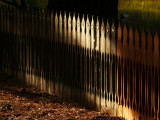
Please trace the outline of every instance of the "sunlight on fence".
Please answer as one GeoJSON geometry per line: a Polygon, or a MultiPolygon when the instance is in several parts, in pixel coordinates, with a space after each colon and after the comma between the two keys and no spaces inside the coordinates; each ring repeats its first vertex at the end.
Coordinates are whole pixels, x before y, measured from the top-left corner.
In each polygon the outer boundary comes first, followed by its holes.
{"type": "Polygon", "coordinates": [[[0,46],[0,55],[2,56],[0,60],[0,70],[5,73],[9,74],[25,79],[26,83],[38,88],[43,92],[47,92],[51,94],[55,94],[64,98],[78,102],[87,107],[96,109],[96,110],[109,113],[113,115],[121,116],[127,119],[151,119],[155,118],[159,119],[159,114],[160,104],[159,100],[160,94],[159,83],[159,47],[159,38],[158,31],[154,34],[150,32],[147,34],[144,29],[143,32],[139,32],[138,26],[134,28],[121,23],[117,27],[114,21],[104,19],[96,16],[76,14],[77,13],[58,12],[46,10],[43,13],[41,9],[25,11],[13,8],[9,8],[5,6],[1,6],[0,9],[0,46]]]}

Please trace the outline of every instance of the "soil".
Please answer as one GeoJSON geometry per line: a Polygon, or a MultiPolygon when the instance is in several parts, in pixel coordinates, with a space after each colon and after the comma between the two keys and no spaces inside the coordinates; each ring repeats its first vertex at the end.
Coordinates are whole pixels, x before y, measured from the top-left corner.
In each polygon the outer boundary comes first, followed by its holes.
{"type": "Polygon", "coordinates": [[[25,86],[25,82],[21,81],[21,82],[18,80],[8,76],[0,75],[0,120],[45,120],[43,119],[51,120],[55,120],[55,119],[59,120],[63,120],[65,119],[70,120],[81,119],[79,120],[91,119],[118,120],[122,120],[122,118],[111,116],[108,114],[97,112],[92,110],[86,109],[78,104],[69,101],[65,101],[65,100],[55,95],[50,95],[46,93],[42,93],[37,89],[30,86],[25,86]]]}

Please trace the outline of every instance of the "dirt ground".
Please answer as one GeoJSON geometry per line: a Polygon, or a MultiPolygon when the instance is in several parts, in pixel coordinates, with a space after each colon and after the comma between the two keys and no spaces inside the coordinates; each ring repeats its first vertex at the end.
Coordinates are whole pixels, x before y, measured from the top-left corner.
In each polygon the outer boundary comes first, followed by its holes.
{"type": "Polygon", "coordinates": [[[31,88],[30,86],[26,86],[24,82],[20,82],[17,80],[7,76],[1,75],[0,76],[0,120],[45,120],[43,119],[50,120],[56,120],[54,119],[61,120],[67,119],[72,120],[79,119],[81,120],[90,119],[94,119],[115,120],[122,120],[122,118],[114,117],[107,114],[102,113],[91,110],[86,109],[75,103],[72,103],[68,101],[63,100],[63,99],[58,97],[55,95],[51,95],[44,93],[40,93],[40,91],[35,88],[31,88]]]}

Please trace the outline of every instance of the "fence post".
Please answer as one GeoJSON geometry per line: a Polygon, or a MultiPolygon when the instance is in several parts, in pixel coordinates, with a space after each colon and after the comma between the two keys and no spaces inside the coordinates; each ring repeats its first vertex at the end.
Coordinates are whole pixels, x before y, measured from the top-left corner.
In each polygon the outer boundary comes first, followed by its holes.
{"type": "Polygon", "coordinates": [[[136,26],[135,35],[135,52],[134,53],[135,57],[134,61],[135,59],[135,92],[134,90],[135,94],[135,106],[136,112],[139,112],[140,98],[140,64],[139,66],[140,62],[140,43],[139,45],[140,41],[139,31],[137,27],[136,26]]]}
{"type": "Polygon", "coordinates": [[[6,50],[6,54],[5,52],[6,56],[6,59],[5,60],[7,64],[6,63],[5,72],[6,73],[8,74],[9,70],[9,57],[8,59],[9,55],[9,47],[10,49],[9,42],[10,42],[9,39],[9,22],[10,12],[7,6],[5,6],[5,10],[6,16],[5,21],[6,19],[5,26],[6,27],[5,31],[6,35],[5,33],[5,39],[6,43],[5,41],[6,45],[5,43],[6,50]]]}
{"type": "Polygon", "coordinates": [[[49,50],[50,54],[50,59],[49,63],[50,69],[50,92],[48,93],[53,94],[54,92],[54,85],[53,78],[54,80],[53,75],[54,77],[53,73],[54,63],[53,52],[54,54],[53,47],[53,12],[51,9],[49,16],[50,14],[50,19],[49,17],[50,21],[50,42],[49,40],[50,48],[50,52],[49,50]]]}
{"type": "Polygon", "coordinates": [[[9,43],[8,49],[9,53],[8,57],[9,65],[9,71],[8,72],[10,76],[12,73],[12,66],[13,68],[12,61],[13,61],[12,54],[12,50],[13,50],[12,46],[13,48],[12,43],[13,37],[12,39],[13,35],[12,37],[14,31],[13,28],[14,20],[14,16],[13,18],[14,14],[13,16],[14,12],[13,7],[8,8],[10,9],[8,23],[9,23],[8,26],[8,33],[9,31],[8,40],[9,40],[8,45],[9,43]],[[12,18],[12,22],[11,20],[12,18]]]}
{"type": "Polygon", "coordinates": [[[1,55],[0,64],[0,71],[3,72],[3,68],[2,70],[3,64],[3,57],[4,59],[3,54],[4,47],[3,44],[3,15],[2,6],[0,6],[0,37],[1,35],[0,44],[0,57],[1,55]]]}
{"type": "Polygon", "coordinates": [[[62,82],[63,78],[62,75],[63,71],[62,68],[63,70],[62,61],[62,51],[63,47],[62,49],[63,40],[63,36],[62,25],[63,22],[61,10],[58,17],[59,19],[59,28],[58,33],[59,37],[58,41],[59,45],[58,43],[59,48],[58,52],[59,56],[59,71],[58,69],[59,73],[59,81],[58,79],[59,85],[59,94],[62,95],[62,82]]]}
{"type": "Polygon", "coordinates": [[[153,101],[152,101],[154,105],[152,109],[153,109],[154,113],[154,118],[157,119],[158,104],[158,90],[159,92],[158,88],[159,90],[158,86],[159,88],[158,83],[158,79],[159,81],[158,74],[159,69],[158,71],[159,65],[159,38],[157,30],[156,31],[156,32],[154,36],[154,40],[153,43],[154,47],[152,48],[154,48],[153,53],[153,66],[154,70],[153,77],[154,75],[153,79],[154,77],[153,88],[153,93],[151,93],[155,95],[152,97],[154,97],[153,101]]]}
{"type": "Polygon", "coordinates": [[[75,95],[76,88],[75,90],[76,77],[75,79],[76,75],[76,65],[75,67],[76,63],[76,48],[75,50],[76,46],[76,20],[75,16],[76,18],[75,13],[73,13],[72,16],[71,29],[72,29],[71,34],[71,39],[72,37],[71,42],[71,46],[72,50],[71,53],[72,57],[71,57],[72,71],[72,82],[71,87],[72,85],[72,91],[71,89],[72,93],[72,97],[74,101],[76,97],[75,98],[76,93],[75,95]]]}
{"type": "Polygon", "coordinates": [[[106,61],[105,59],[106,67],[105,65],[106,71],[106,78],[105,76],[106,80],[105,79],[106,83],[106,95],[105,100],[106,98],[106,104],[108,104],[107,107],[110,107],[109,103],[110,99],[110,70],[109,72],[110,65],[109,67],[110,59],[110,54],[111,50],[110,43],[111,42],[110,38],[110,34],[111,30],[110,32],[110,26],[108,21],[107,19],[106,30],[106,45],[105,43],[106,47],[105,51],[106,61]]]}
{"type": "Polygon", "coordinates": [[[34,56],[35,62],[35,76],[34,78],[35,80],[36,85],[37,89],[40,85],[39,82],[40,84],[39,80],[40,80],[39,74],[40,64],[39,58],[40,58],[39,52],[40,44],[40,35],[39,37],[40,31],[40,26],[39,13],[39,9],[36,9],[35,12],[35,58],[34,56]]]}
{"type": "Polygon", "coordinates": [[[23,30],[22,31],[23,26],[22,28],[23,15],[23,11],[21,11],[20,16],[20,30],[21,32],[19,37],[20,49],[19,53],[20,55],[20,66],[19,67],[20,77],[22,77],[22,67],[23,61],[22,63],[23,58],[22,54],[23,55],[22,42],[23,30]]]}
{"type": "Polygon", "coordinates": [[[64,64],[64,85],[65,85],[63,89],[64,89],[64,94],[66,98],[67,92],[66,94],[67,90],[67,88],[66,90],[67,86],[67,78],[66,80],[68,72],[67,62],[67,58],[66,60],[67,56],[67,50],[66,52],[67,48],[67,33],[68,35],[67,30],[67,16],[65,11],[64,13],[63,17],[64,15],[63,20],[63,38],[64,52],[63,60],[64,64]]]}
{"type": "Polygon", "coordinates": [[[18,29],[17,35],[17,39],[16,37],[17,41],[18,51],[17,52],[18,56],[17,61],[18,61],[17,68],[17,75],[19,78],[20,70],[20,33],[21,35],[20,27],[20,23],[21,13],[19,9],[18,8],[17,19],[17,31],[18,29]]]}
{"type": "Polygon", "coordinates": [[[87,15],[86,28],[86,39],[87,53],[87,68],[88,66],[87,71],[88,71],[87,78],[87,92],[88,96],[87,94],[88,98],[89,106],[90,108],[91,106],[90,102],[91,104],[91,20],[89,15],[87,15]]]}
{"type": "MultiPolygon", "coordinates": [[[[125,23],[123,30],[123,64],[122,62],[123,68],[122,67],[123,71],[123,76],[122,74],[123,78],[123,86],[122,84],[123,88],[123,101],[124,101],[122,105],[124,106],[122,107],[126,107],[127,105],[128,91],[127,86],[128,88],[128,83],[127,85],[128,81],[128,65],[127,67],[128,63],[127,61],[128,57],[128,32],[126,24],[125,23]]],[[[129,116],[123,113],[123,115],[125,118],[129,118],[127,117],[129,116]]]]}
{"type": "Polygon", "coordinates": [[[141,91],[141,97],[142,97],[141,101],[142,105],[141,103],[142,111],[144,113],[146,113],[146,107],[147,103],[146,105],[147,101],[145,100],[147,100],[146,96],[147,96],[146,92],[147,86],[146,87],[147,82],[146,79],[147,81],[147,77],[146,74],[147,76],[146,69],[147,69],[146,64],[146,58],[147,60],[146,55],[147,57],[146,50],[146,41],[147,43],[146,39],[146,35],[144,29],[143,30],[141,34],[141,56],[140,54],[141,58],[140,57],[141,61],[141,81],[142,81],[141,85],[141,89],[142,93],[141,91]]]}
{"type": "MultiPolygon", "coordinates": [[[[122,37],[123,33],[122,28],[120,22],[118,28],[118,33],[117,48],[117,91],[118,101],[117,101],[119,105],[122,105],[122,60],[123,50],[122,37]]],[[[118,115],[121,114],[122,114],[123,113],[118,113],[118,115]]],[[[120,108],[119,106],[118,109],[120,108]]],[[[119,115],[121,116],[123,115],[119,115]]]]}
{"type": "Polygon", "coordinates": [[[27,35],[26,31],[27,27],[26,22],[27,16],[27,12],[25,9],[24,12],[22,20],[22,27],[23,31],[22,42],[22,50],[23,48],[22,59],[23,59],[22,62],[22,79],[26,78],[23,76],[25,76],[26,68],[26,39],[27,35]]]}
{"type": "Polygon", "coordinates": [[[55,94],[57,94],[57,86],[56,88],[57,84],[57,67],[58,67],[57,63],[57,59],[58,55],[57,57],[58,54],[57,49],[58,35],[58,16],[56,11],[54,18],[55,18],[54,23],[55,21],[54,25],[55,29],[54,27],[54,35],[55,39],[54,37],[55,45],[55,54],[54,52],[55,58],[55,65],[54,63],[55,67],[55,71],[54,69],[55,73],[54,76],[55,74],[55,94]]]}
{"type": "Polygon", "coordinates": [[[14,39],[16,48],[15,49],[15,56],[16,54],[15,61],[15,76],[17,79],[18,75],[18,69],[19,59],[18,61],[19,57],[18,53],[19,47],[18,41],[19,29],[19,9],[14,10],[16,11],[15,14],[15,30],[16,30],[15,34],[15,38],[14,39]]]}
{"type": "MultiPolygon", "coordinates": [[[[28,76],[29,74],[29,57],[30,53],[29,48],[30,50],[29,41],[30,33],[29,35],[30,27],[29,21],[30,17],[30,13],[28,10],[25,20],[26,18],[26,29],[25,27],[26,31],[26,40],[25,38],[26,42],[26,68],[25,72],[26,70],[25,76],[28,76]]],[[[26,79],[26,83],[30,84],[29,83],[29,81],[30,81],[28,77],[26,79]]]]}
{"type": "MultiPolygon", "coordinates": [[[[113,21],[111,28],[111,45],[109,46],[111,46],[110,50],[111,48],[111,52],[110,55],[111,53],[110,62],[111,68],[111,72],[110,76],[111,74],[110,78],[112,78],[111,81],[112,79],[112,83],[109,85],[112,85],[111,90],[112,88],[111,92],[112,90],[111,95],[112,93],[112,107],[114,107],[116,103],[116,83],[117,85],[116,78],[117,78],[116,75],[117,75],[116,72],[116,59],[117,51],[116,34],[115,24],[113,21]]],[[[113,114],[115,114],[115,110],[114,109],[113,114]]]]}
{"type": "Polygon", "coordinates": [[[95,77],[94,75],[95,81],[94,79],[95,85],[95,89],[96,103],[96,110],[101,110],[99,108],[100,104],[99,91],[99,84],[100,86],[99,81],[99,62],[98,64],[99,60],[98,62],[99,58],[99,51],[100,45],[99,47],[100,35],[100,28],[99,17],[97,17],[96,26],[96,37],[95,41],[96,39],[95,44],[95,54],[94,69],[95,69],[94,73],[95,77]]]}
{"type": "MultiPolygon", "coordinates": [[[[34,60],[35,56],[35,45],[34,47],[35,43],[35,29],[36,31],[35,26],[35,18],[34,14],[35,16],[34,12],[35,12],[32,8],[31,13],[31,28],[32,30],[30,44],[30,58],[31,64],[30,71],[31,75],[30,73],[30,79],[31,83],[29,84],[34,85],[34,80],[35,66],[35,58],[34,60]]],[[[42,63],[41,64],[42,66],[42,63]]]]}
{"type": "Polygon", "coordinates": [[[106,110],[105,105],[105,44],[106,46],[105,41],[106,43],[105,36],[105,29],[104,20],[102,19],[101,27],[101,31],[100,44],[100,52],[101,56],[100,60],[101,58],[100,63],[101,63],[100,67],[101,71],[100,69],[101,77],[101,93],[100,91],[101,95],[101,108],[102,106],[101,111],[104,112],[105,112],[105,108],[106,110]]]}
{"type": "Polygon", "coordinates": [[[94,16],[92,16],[91,23],[91,98],[92,102],[91,100],[91,106],[94,107],[95,107],[96,102],[95,99],[95,91],[94,86],[95,88],[94,79],[95,81],[94,74],[94,58],[95,60],[94,56],[95,46],[94,47],[95,41],[95,27],[94,20],[94,16]]]}

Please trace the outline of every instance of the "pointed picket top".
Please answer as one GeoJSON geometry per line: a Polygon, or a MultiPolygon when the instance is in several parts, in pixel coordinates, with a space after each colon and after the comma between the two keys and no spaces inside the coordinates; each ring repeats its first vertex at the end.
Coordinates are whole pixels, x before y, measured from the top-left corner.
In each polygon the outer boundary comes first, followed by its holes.
{"type": "Polygon", "coordinates": [[[64,13],[64,19],[63,20],[65,24],[67,21],[67,16],[65,11],[64,13]]]}
{"type": "Polygon", "coordinates": [[[152,34],[153,33],[149,32],[148,36],[148,40],[147,38],[148,42],[147,47],[147,51],[152,51],[152,34]]]}
{"type": "MultiPolygon", "coordinates": [[[[39,29],[40,27],[39,31],[40,29],[39,38],[42,38],[42,9],[39,9],[39,29]]],[[[55,16],[53,14],[52,26],[53,27],[54,25],[53,24],[55,24],[55,16]]],[[[54,35],[53,34],[56,34],[54,33],[53,32],[53,30],[52,32],[52,39],[55,40],[55,38],[53,38],[54,35]]],[[[32,19],[32,16],[31,15],[32,11],[30,11],[30,18],[32,19]]],[[[32,30],[30,31],[30,35],[32,36],[32,30]]],[[[32,21],[31,19],[30,21],[30,25],[31,23],[32,24],[32,21]]],[[[54,29],[56,28],[53,28],[52,30],[54,29]]],[[[32,26],[32,25],[31,26],[32,29],[32,26]]]]}
{"type": "Polygon", "coordinates": [[[125,23],[123,30],[123,46],[125,46],[126,48],[127,44],[128,32],[126,24],[125,23]]]}
{"type": "Polygon", "coordinates": [[[58,16],[56,11],[55,16],[55,41],[58,41],[58,16]]]}
{"type": "Polygon", "coordinates": [[[103,53],[105,53],[105,29],[104,20],[102,18],[101,29],[101,43],[100,41],[101,46],[100,46],[102,54],[103,53]]]}
{"type": "Polygon", "coordinates": [[[135,40],[134,38],[135,42],[135,50],[134,54],[135,58],[136,61],[140,62],[140,43],[139,45],[140,41],[140,35],[138,27],[136,25],[135,34],[135,40]]]}
{"type": "MultiPolygon", "coordinates": [[[[45,21],[46,16],[45,15],[46,13],[44,9],[42,16],[43,17],[43,21],[45,21]]],[[[32,13],[33,17],[35,17],[35,11],[34,10],[32,11],[33,15],[32,13]]],[[[57,17],[58,19],[58,14],[57,17]]]]}
{"type": "Polygon", "coordinates": [[[68,25],[71,25],[71,13],[69,13],[68,21],[68,25]]]}
{"type": "Polygon", "coordinates": [[[68,43],[70,46],[71,42],[71,23],[72,25],[71,20],[71,14],[69,12],[68,23],[68,43]]]}
{"type": "Polygon", "coordinates": [[[64,24],[64,43],[67,43],[67,17],[66,12],[64,12],[64,16],[63,20],[64,24]]]}
{"type": "Polygon", "coordinates": [[[159,52],[159,39],[158,32],[156,29],[156,32],[154,36],[154,54],[153,59],[154,57],[153,62],[154,66],[158,68],[159,66],[159,57],[160,59],[159,52]]]}
{"type": "Polygon", "coordinates": [[[113,21],[111,29],[111,53],[112,55],[116,55],[117,51],[116,50],[116,46],[115,33],[115,26],[113,21]]]}
{"type": "Polygon", "coordinates": [[[58,20],[58,15],[56,11],[55,16],[55,21],[57,24],[58,20]]]}
{"type": "Polygon", "coordinates": [[[80,18],[78,13],[77,22],[77,45],[80,46],[81,44],[81,42],[80,37],[81,39],[80,34],[81,36],[80,31],[80,25],[81,23],[80,18]]]}
{"type": "Polygon", "coordinates": [[[53,11],[51,11],[51,21],[53,21],[53,11]]]}
{"type": "Polygon", "coordinates": [[[91,25],[91,29],[94,29],[94,18],[93,17],[95,16],[92,16],[91,25]]]}
{"type": "Polygon", "coordinates": [[[144,27],[141,34],[141,61],[143,65],[146,65],[146,35],[144,27]]]}
{"type": "Polygon", "coordinates": [[[111,43],[110,38],[110,26],[108,21],[107,19],[106,32],[106,53],[109,54],[110,54],[110,41],[111,43]]]}
{"type": "Polygon", "coordinates": [[[122,28],[120,22],[119,23],[118,28],[118,32],[117,30],[118,34],[117,47],[117,55],[118,57],[122,57],[123,51],[122,37],[123,31],[122,33],[122,28]]]}
{"type": "Polygon", "coordinates": [[[150,31],[147,38],[147,63],[150,67],[152,64],[152,56],[153,58],[152,53],[153,55],[152,50],[152,35],[150,31]]]}
{"type": "Polygon", "coordinates": [[[110,35],[110,26],[108,21],[107,19],[106,31],[106,36],[109,37],[110,35]]]}
{"type": "Polygon", "coordinates": [[[135,49],[138,50],[139,50],[140,46],[139,45],[140,38],[138,26],[136,26],[135,33],[135,49]]]}
{"type": "Polygon", "coordinates": [[[95,29],[94,26],[94,19],[92,15],[91,26],[91,49],[94,50],[95,48],[94,47],[95,43],[95,39],[94,30],[95,29]]]}
{"type": "MultiPolygon", "coordinates": [[[[20,24],[19,26],[20,22],[19,19],[20,21],[20,12],[18,8],[17,10],[17,34],[19,37],[20,33],[20,24]]],[[[2,13],[1,14],[2,16],[2,13]]],[[[30,17],[29,16],[29,18],[30,18],[30,17]]]]}
{"type": "MultiPolygon", "coordinates": [[[[39,9],[39,17],[41,21],[42,19],[42,9],[39,9]]],[[[32,11],[30,11],[30,17],[32,17],[32,11]]],[[[53,14],[53,18],[55,21],[55,16],[53,14]]],[[[52,11],[52,13],[53,13],[53,12],[52,11]]]]}
{"type": "Polygon", "coordinates": [[[129,48],[131,48],[135,45],[133,44],[134,42],[134,34],[133,27],[130,27],[129,32],[129,48]]]}
{"type": "Polygon", "coordinates": [[[154,51],[158,56],[159,54],[159,46],[160,48],[159,43],[159,38],[157,28],[156,31],[154,38],[154,51]]]}
{"type": "Polygon", "coordinates": [[[81,23],[81,31],[82,29],[81,34],[81,46],[84,47],[85,47],[85,20],[84,15],[83,15],[81,23]]]}
{"type": "Polygon", "coordinates": [[[62,25],[62,15],[60,10],[59,19],[59,24],[62,25]]]}
{"type": "Polygon", "coordinates": [[[73,13],[72,28],[72,42],[74,46],[76,43],[76,22],[75,13],[73,13]]]}
{"type": "Polygon", "coordinates": [[[72,24],[71,13],[69,13],[68,20],[68,27],[70,28],[72,24]]]}
{"type": "Polygon", "coordinates": [[[89,16],[87,14],[86,27],[86,48],[90,49],[90,25],[89,16]]]}
{"type": "Polygon", "coordinates": [[[89,28],[85,31],[90,31],[90,25],[89,16],[87,15],[86,27],[89,28]]]}
{"type": "Polygon", "coordinates": [[[75,29],[76,25],[76,22],[75,13],[73,13],[73,17],[72,24],[73,29],[75,29]]]}
{"type": "Polygon", "coordinates": [[[146,52],[146,36],[144,28],[143,29],[141,35],[141,50],[142,52],[146,52]]]}
{"type": "Polygon", "coordinates": [[[128,47],[128,30],[126,25],[125,23],[123,30],[123,59],[128,58],[129,54],[128,47]]]}
{"type": "Polygon", "coordinates": [[[82,30],[85,30],[85,19],[83,14],[81,26],[82,30]]]}
{"type": "MultiPolygon", "coordinates": [[[[51,42],[53,39],[53,11],[51,9],[50,16],[50,28],[51,38],[51,42]]],[[[38,10],[38,14],[39,18],[38,17],[39,20],[39,24],[40,22],[40,15],[38,10]]]]}
{"type": "Polygon", "coordinates": [[[62,42],[62,15],[60,10],[59,19],[59,41],[62,42]]]}
{"type": "Polygon", "coordinates": [[[113,21],[111,29],[111,36],[112,40],[115,40],[115,26],[113,21]]]}
{"type": "Polygon", "coordinates": [[[68,25],[71,25],[72,23],[71,13],[69,11],[68,18],[68,25]]]}
{"type": "Polygon", "coordinates": [[[96,50],[99,51],[99,45],[100,33],[100,29],[99,18],[97,16],[96,29],[96,50]]]}
{"type": "Polygon", "coordinates": [[[118,30],[118,41],[116,42],[121,42],[122,38],[122,28],[120,23],[119,21],[118,30]]]}
{"type": "Polygon", "coordinates": [[[78,13],[77,22],[77,31],[81,30],[80,29],[80,18],[78,13]]]}
{"type": "Polygon", "coordinates": [[[104,36],[105,35],[104,31],[105,33],[105,29],[104,20],[102,18],[101,29],[101,34],[103,31],[104,36]]]}
{"type": "MultiPolygon", "coordinates": [[[[14,23],[12,24],[17,24],[15,23],[16,15],[16,9],[14,8],[12,9],[13,13],[13,17],[14,21],[13,20],[14,23]]],[[[13,27],[13,34],[16,34],[16,29],[17,31],[16,27],[13,27]]],[[[28,11],[27,14],[26,21],[27,23],[28,15],[28,11]]],[[[26,29],[27,30],[28,30],[28,25],[26,29]]],[[[26,25],[27,25],[27,24],[26,23],[26,25]]],[[[28,32],[29,31],[27,31],[27,32],[28,32]]]]}

